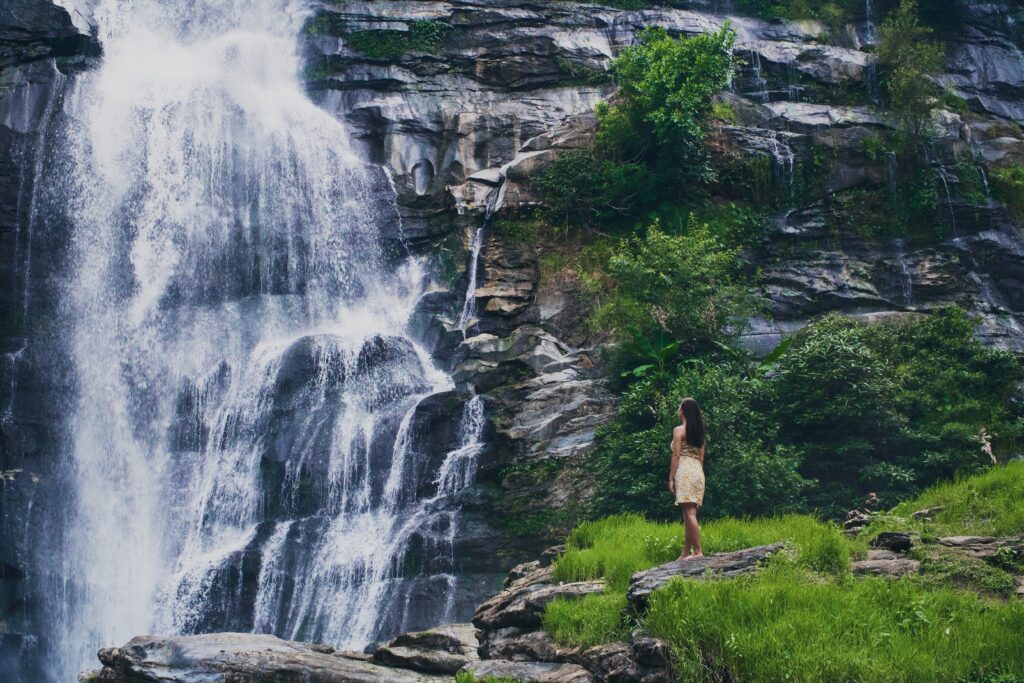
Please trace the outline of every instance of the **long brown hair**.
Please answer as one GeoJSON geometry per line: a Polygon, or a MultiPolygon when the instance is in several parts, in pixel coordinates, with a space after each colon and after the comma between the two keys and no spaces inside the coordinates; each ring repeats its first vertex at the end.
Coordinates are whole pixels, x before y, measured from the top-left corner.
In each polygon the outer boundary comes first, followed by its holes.
{"type": "Polygon", "coordinates": [[[680,402],[679,413],[685,418],[686,428],[685,436],[688,445],[699,448],[705,445],[706,437],[705,425],[701,409],[698,402],[693,398],[685,398],[680,402]]]}

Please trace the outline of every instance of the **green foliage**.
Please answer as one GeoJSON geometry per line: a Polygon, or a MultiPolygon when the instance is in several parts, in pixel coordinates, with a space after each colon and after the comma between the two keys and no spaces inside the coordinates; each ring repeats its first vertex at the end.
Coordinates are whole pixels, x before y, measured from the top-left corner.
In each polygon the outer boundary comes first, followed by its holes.
{"type": "Polygon", "coordinates": [[[408,51],[438,52],[454,30],[452,26],[444,22],[428,20],[411,21],[407,31],[380,29],[357,31],[350,34],[346,40],[351,48],[372,58],[388,61],[395,61],[408,51]]]}
{"type": "Polygon", "coordinates": [[[887,463],[883,469],[878,454],[894,452],[902,424],[901,417],[892,411],[898,391],[884,356],[872,349],[866,341],[875,331],[838,315],[830,315],[799,333],[792,348],[779,364],[779,372],[773,388],[776,398],[773,409],[782,442],[800,448],[805,455],[801,470],[818,483],[811,495],[811,503],[836,515],[849,508],[867,479],[873,487],[885,476],[902,480],[911,476],[904,469],[887,463]]]}
{"type": "Polygon", "coordinates": [[[560,598],[553,601],[546,606],[543,618],[543,626],[558,642],[587,647],[620,639],[625,639],[629,634],[623,623],[622,614],[627,605],[624,593],[589,594],[580,600],[560,598]]]}
{"type": "Polygon", "coordinates": [[[800,472],[818,482],[807,502],[827,514],[837,515],[850,508],[869,490],[891,504],[920,490],[921,486],[963,472],[977,472],[1012,446],[1019,435],[1018,415],[1011,403],[1022,369],[1010,353],[989,349],[973,337],[974,322],[960,309],[950,309],[921,320],[885,325],[862,325],[837,315],[828,316],[799,333],[791,350],[781,360],[774,386],[773,410],[781,441],[805,453],[800,472]]]}
{"type": "Polygon", "coordinates": [[[877,52],[880,62],[887,67],[886,86],[889,107],[903,134],[903,148],[909,158],[920,158],[925,142],[931,135],[931,114],[938,98],[942,97],[942,90],[930,77],[941,71],[945,48],[930,40],[932,30],[921,23],[918,17],[916,0],[901,0],[900,7],[885,20],[880,28],[880,38],[877,52]]]}
{"type": "Polygon", "coordinates": [[[1019,221],[1024,221],[1024,165],[1020,163],[993,170],[990,175],[990,179],[993,191],[996,197],[1005,204],[1015,219],[1019,221]]]}
{"type": "Polygon", "coordinates": [[[564,225],[588,225],[616,220],[633,214],[639,207],[650,203],[655,198],[654,181],[646,167],[638,163],[616,163],[599,157],[589,150],[572,150],[559,155],[530,181],[532,186],[540,190],[544,197],[550,221],[564,225]]]}
{"type": "Polygon", "coordinates": [[[664,199],[679,199],[713,176],[705,143],[712,110],[712,95],[726,86],[731,69],[733,32],[726,27],[715,33],[680,39],[671,38],[663,29],[643,31],[638,45],[624,49],[610,67],[620,88],[613,103],[598,105],[599,126],[594,149],[564,152],[530,182],[543,194],[551,222],[567,226],[617,225],[634,220],[641,211],[664,199]]]}
{"type": "Polygon", "coordinates": [[[597,147],[604,156],[618,162],[641,160],[662,182],[669,181],[678,194],[686,184],[706,182],[712,175],[709,158],[704,142],[712,109],[712,95],[726,87],[732,68],[731,50],[736,34],[726,26],[721,31],[675,40],[662,29],[648,29],[641,33],[639,44],[622,51],[612,64],[620,92],[615,102],[598,110],[600,125],[597,136],[597,147]]]}
{"type": "Polygon", "coordinates": [[[455,683],[519,683],[515,678],[487,676],[480,678],[471,672],[461,671],[455,674],[455,683]]]}
{"type": "Polygon", "coordinates": [[[759,574],[726,581],[677,581],[652,595],[645,625],[672,644],[680,680],[711,681],[723,680],[770,681],[956,682],[996,674],[1024,675],[1024,641],[1018,635],[1024,627],[1024,603],[990,601],[971,593],[947,589],[930,589],[910,580],[869,579],[854,581],[820,581],[801,567],[778,561],[759,574]]]}
{"type": "Polygon", "coordinates": [[[800,509],[807,482],[797,472],[799,452],[778,442],[775,426],[766,409],[770,401],[770,383],[744,360],[716,361],[707,360],[686,362],[674,377],[653,376],[631,386],[623,397],[616,420],[599,432],[598,447],[591,459],[598,484],[593,503],[595,511],[606,514],[621,510],[637,510],[655,518],[677,517],[666,488],[672,428],[679,422],[676,413],[681,398],[695,396],[705,408],[708,432],[708,454],[705,467],[709,483],[702,512],[708,518],[723,515],[765,515],[800,509]]]}
{"type": "Polygon", "coordinates": [[[861,0],[737,0],[737,8],[742,12],[766,19],[783,18],[792,20],[813,19],[821,21],[834,33],[853,18],[853,9],[862,5],[861,0]]]}
{"type": "Polygon", "coordinates": [[[607,272],[613,283],[613,290],[595,313],[593,323],[597,328],[610,331],[620,343],[620,363],[646,363],[653,360],[665,366],[657,350],[669,344],[675,345],[675,351],[696,352],[706,349],[722,337],[727,329],[735,333],[752,310],[752,301],[746,287],[739,249],[728,247],[714,235],[711,225],[692,223],[687,233],[675,236],[664,233],[658,220],[646,230],[645,235],[623,240],[609,258],[607,272]]]}
{"type": "Polygon", "coordinates": [[[775,514],[780,512],[813,510],[836,517],[858,504],[868,492],[876,492],[886,504],[895,504],[934,482],[960,474],[978,472],[1014,451],[1020,434],[1020,408],[1013,400],[1023,371],[1012,354],[988,348],[973,337],[974,322],[958,308],[902,322],[867,326],[833,314],[811,325],[794,337],[791,346],[771,363],[774,373],[735,353],[722,352],[676,365],[652,368],[625,390],[615,420],[598,431],[598,446],[591,460],[598,486],[591,504],[598,515],[631,509],[659,519],[676,515],[667,487],[670,439],[680,398],[694,395],[703,405],[708,427],[706,516],[775,514]]]}

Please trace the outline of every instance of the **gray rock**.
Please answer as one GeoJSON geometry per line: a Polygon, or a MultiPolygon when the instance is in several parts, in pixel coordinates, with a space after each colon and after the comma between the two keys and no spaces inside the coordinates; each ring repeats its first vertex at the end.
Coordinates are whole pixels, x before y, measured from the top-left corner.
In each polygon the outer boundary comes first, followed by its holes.
{"type": "Polygon", "coordinates": [[[481,646],[488,659],[501,659],[515,661],[532,661],[562,663],[580,663],[581,648],[559,645],[544,629],[524,632],[520,629],[503,629],[488,633],[481,646]]]}
{"type": "Polygon", "coordinates": [[[935,507],[919,510],[912,513],[911,517],[916,520],[932,520],[936,515],[944,510],[944,506],[935,506],[935,507]]]}
{"type": "Polygon", "coordinates": [[[373,661],[382,665],[402,668],[429,673],[444,673],[453,674],[472,662],[478,661],[476,630],[471,624],[452,624],[433,628],[428,630],[400,635],[387,644],[375,650],[373,654],[373,661]]]}
{"type": "Polygon", "coordinates": [[[710,580],[732,577],[754,571],[766,560],[784,548],[782,542],[725,553],[717,553],[699,558],[673,561],[657,567],[639,572],[632,576],[627,593],[627,599],[635,612],[641,613],[645,610],[651,593],[676,578],[684,578],[710,580]]]}
{"type": "Polygon", "coordinates": [[[1010,552],[1019,558],[1024,558],[1024,536],[998,538],[987,536],[952,536],[939,538],[938,543],[943,546],[963,551],[972,556],[981,559],[990,559],[995,557],[1000,553],[1010,552]]]}
{"type": "Polygon", "coordinates": [[[477,678],[491,677],[503,679],[511,679],[520,683],[590,683],[595,680],[589,672],[579,665],[535,662],[516,662],[505,660],[484,660],[478,663],[469,665],[463,670],[473,673],[477,678]]]}
{"type": "Polygon", "coordinates": [[[115,683],[136,683],[140,681],[163,681],[179,683],[228,683],[232,681],[245,681],[249,683],[278,683],[282,681],[316,681],[320,683],[375,683],[379,681],[392,681],[396,683],[421,683],[450,680],[444,677],[385,667],[370,661],[364,656],[334,651],[328,647],[281,640],[273,636],[235,633],[215,633],[201,635],[166,637],[145,636],[134,638],[122,647],[101,650],[98,657],[104,666],[95,679],[115,683]]]}
{"type": "Polygon", "coordinates": [[[855,575],[866,575],[890,577],[894,578],[919,572],[921,562],[903,557],[882,559],[867,559],[853,562],[850,568],[855,575]]]}
{"type": "Polygon", "coordinates": [[[906,532],[882,532],[875,537],[870,543],[871,547],[885,549],[900,553],[905,553],[909,551],[913,544],[913,534],[906,532]]]}
{"type": "Polygon", "coordinates": [[[535,628],[541,626],[545,605],[558,598],[577,598],[606,591],[605,581],[596,580],[559,584],[534,583],[521,585],[516,584],[481,604],[473,616],[472,623],[478,628],[487,630],[511,627],[526,628],[535,628]]]}

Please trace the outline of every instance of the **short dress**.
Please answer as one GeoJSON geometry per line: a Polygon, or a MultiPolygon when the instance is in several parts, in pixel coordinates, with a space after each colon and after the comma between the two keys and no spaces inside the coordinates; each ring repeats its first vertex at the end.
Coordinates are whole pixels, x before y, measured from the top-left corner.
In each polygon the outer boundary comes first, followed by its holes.
{"type": "Polygon", "coordinates": [[[675,488],[676,504],[694,503],[698,506],[702,505],[705,486],[705,478],[700,459],[700,448],[689,445],[684,440],[680,448],[680,456],[675,476],[675,488]]]}

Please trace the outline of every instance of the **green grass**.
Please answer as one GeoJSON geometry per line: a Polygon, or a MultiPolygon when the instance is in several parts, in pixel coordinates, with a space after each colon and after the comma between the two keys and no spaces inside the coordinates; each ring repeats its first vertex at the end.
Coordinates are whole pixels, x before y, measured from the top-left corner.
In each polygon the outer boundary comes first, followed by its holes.
{"type": "Polygon", "coordinates": [[[553,601],[547,606],[544,617],[544,627],[557,641],[586,647],[625,638],[629,632],[621,618],[627,605],[624,593],[606,593],[586,596],[578,600],[560,598],[553,601]]]}
{"type": "MultiPolygon", "coordinates": [[[[1013,463],[973,477],[938,486],[901,505],[857,539],[848,539],[834,526],[800,514],[757,520],[721,519],[703,525],[705,552],[727,551],[784,540],[788,550],[771,559],[760,573],[719,581],[676,580],[652,595],[647,613],[639,617],[643,626],[672,645],[680,681],[810,681],[997,683],[1024,683],[1024,602],[1012,597],[1021,566],[1015,562],[986,562],[934,544],[918,544],[913,553],[923,561],[920,574],[899,579],[856,578],[848,570],[850,556],[864,552],[871,537],[885,529],[917,529],[925,537],[946,534],[1014,535],[1024,531],[1024,463],[1013,463]],[[940,505],[946,508],[933,522],[909,522],[911,512],[940,505]]],[[[577,600],[556,600],[547,607],[543,625],[560,643],[587,646],[624,638],[630,626],[624,620],[625,590],[633,572],[669,561],[680,553],[682,525],[657,523],[629,513],[582,524],[567,538],[567,552],[554,563],[555,579],[573,581],[604,577],[609,583],[608,593],[577,600]]]]}
{"type": "Polygon", "coordinates": [[[677,657],[680,681],[858,681],[865,682],[915,681],[930,682],[976,680],[992,674],[1024,675],[1024,603],[986,600],[972,593],[950,589],[925,590],[914,581],[874,579],[827,582],[811,581],[807,572],[791,564],[777,563],[759,574],[728,581],[709,582],[677,581],[652,596],[645,624],[654,633],[669,640],[677,657]]]}
{"type": "MultiPolygon", "coordinates": [[[[567,542],[567,551],[555,564],[554,577],[562,581],[577,581],[603,577],[608,581],[610,589],[624,591],[635,572],[670,561],[681,553],[683,538],[682,523],[654,523],[634,514],[624,514],[582,524],[570,536],[567,542]]],[[[837,528],[807,516],[790,515],[773,518],[756,520],[719,519],[707,523],[702,526],[702,545],[706,553],[730,551],[782,541],[789,543],[797,562],[804,566],[827,572],[844,572],[849,558],[848,547],[837,528]]]]}
{"type": "Polygon", "coordinates": [[[870,537],[883,530],[915,530],[927,535],[978,535],[1009,536],[1024,533],[1024,462],[1014,462],[994,468],[985,473],[957,481],[940,484],[926,491],[918,497],[897,506],[888,514],[882,516],[870,526],[865,535],[870,537]],[[912,520],[911,515],[916,511],[940,506],[945,508],[931,520],[912,520]]]}
{"type": "Polygon", "coordinates": [[[471,672],[457,672],[455,675],[455,683],[518,683],[517,679],[502,677],[486,676],[483,678],[478,678],[471,672]]]}

